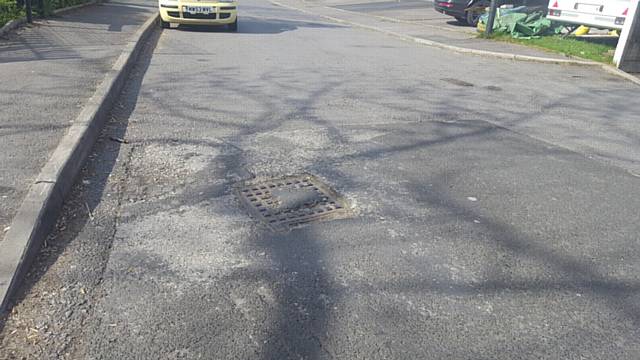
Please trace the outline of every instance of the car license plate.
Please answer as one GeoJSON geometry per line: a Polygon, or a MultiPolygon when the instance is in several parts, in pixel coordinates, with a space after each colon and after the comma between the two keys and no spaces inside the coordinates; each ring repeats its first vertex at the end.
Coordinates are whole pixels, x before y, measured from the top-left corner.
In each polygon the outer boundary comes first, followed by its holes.
{"type": "Polygon", "coordinates": [[[577,3],[575,7],[575,9],[582,12],[591,13],[598,13],[602,12],[602,6],[600,5],[589,4],[583,3],[577,3]]]}
{"type": "Polygon", "coordinates": [[[213,7],[201,6],[183,6],[183,12],[186,12],[192,14],[209,14],[215,11],[213,7]]]}

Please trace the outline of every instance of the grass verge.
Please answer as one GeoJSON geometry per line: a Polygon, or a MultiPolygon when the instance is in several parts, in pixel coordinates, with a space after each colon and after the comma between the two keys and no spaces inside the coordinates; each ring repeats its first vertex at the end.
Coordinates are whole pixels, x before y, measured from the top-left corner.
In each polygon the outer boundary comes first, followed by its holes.
{"type": "Polygon", "coordinates": [[[574,57],[605,63],[613,63],[613,55],[611,50],[615,50],[617,40],[610,38],[582,38],[570,37],[564,38],[560,35],[550,36],[544,36],[539,38],[527,39],[517,39],[508,34],[496,34],[490,37],[495,40],[525,45],[574,57]]]}

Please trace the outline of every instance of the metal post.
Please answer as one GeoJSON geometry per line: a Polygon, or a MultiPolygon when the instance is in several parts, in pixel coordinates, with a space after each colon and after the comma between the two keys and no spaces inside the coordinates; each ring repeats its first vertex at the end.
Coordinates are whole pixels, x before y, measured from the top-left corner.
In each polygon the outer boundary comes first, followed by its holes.
{"type": "Polygon", "coordinates": [[[497,10],[497,0],[491,0],[490,9],[490,10],[486,26],[485,35],[489,37],[492,33],[497,10]]]}
{"type": "Polygon", "coordinates": [[[27,0],[25,1],[26,9],[26,15],[27,21],[28,23],[32,23],[33,21],[32,11],[31,0],[27,0]]]}
{"type": "Polygon", "coordinates": [[[622,32],[621,32],[614,58],[617,67],[624,71],[636,73],[640,72],[640,2],[636,0],[631,2],[622,32]]]}

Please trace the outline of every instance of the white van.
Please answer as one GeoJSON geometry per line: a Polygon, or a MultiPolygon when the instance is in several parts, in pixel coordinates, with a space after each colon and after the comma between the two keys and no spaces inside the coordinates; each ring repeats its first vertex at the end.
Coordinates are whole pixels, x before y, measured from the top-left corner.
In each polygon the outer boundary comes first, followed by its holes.
{"type": "Polygon", "coordinates": [[[630,6],[630,0],[550,0],[549,3],[548,19],[560,22],[577,25],[585,25],[591,27],[605,29],[622,29],[630,6]]]}

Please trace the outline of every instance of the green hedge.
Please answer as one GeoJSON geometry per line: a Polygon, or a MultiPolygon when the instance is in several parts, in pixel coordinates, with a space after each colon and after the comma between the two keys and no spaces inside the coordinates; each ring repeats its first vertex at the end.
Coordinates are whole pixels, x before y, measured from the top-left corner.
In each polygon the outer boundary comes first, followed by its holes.
{"type": "Polygon", "coordinates": [[[0,0],[0,27],[6,24],[10,20],[19,18],[24,16],[24,11],[20,10],[16,5],[15,1],[0,0]]]}
{"type": "MultiPolygon", "coordinates": [[[[42,17],[51,15],[54,10],[85,3],[91,0],[43,0],[44,9],[43,13],[39,13],[38,0],[32,0],[32,7],[34,15],[42,17]]],[[[7,23],[9,20],[20,18],[25,16],[24,10],[17,7],[15,0],[0,0],[0,27],[7,23]]]]}

